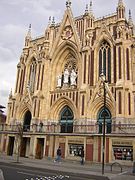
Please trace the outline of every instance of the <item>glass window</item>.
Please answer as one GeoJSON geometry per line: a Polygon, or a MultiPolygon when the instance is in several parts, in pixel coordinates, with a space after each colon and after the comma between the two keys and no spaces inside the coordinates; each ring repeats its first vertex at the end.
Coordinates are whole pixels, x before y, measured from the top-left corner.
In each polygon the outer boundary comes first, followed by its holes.
{"type": "Polygon", "coordinates": [[[126,147],[120,146],[113,146],[113,154],[115,158],[115,160],[129,160],[133,161],[133,147],[129,147],[125,146],[126,147]]]}
{"type": "Polygon", "coordinates": [[[82,144],[69,144],[69,155],[74,156],[80,156],[81,150],[83,147],[84,149],[84,145],[82,144]]]}
{"type": "Polygon", "coordinates": [[[102,133],[103,122],[104,120],[104,114],[105,116],[106,129],[106,133],[111,133],[112,129],[112,124],[111,115],[110,111],[106,108],[104,113],[104,108],[103,108],[99,111],[98,118],[99,132],[100,133],[102,133]]]}
{"type": "Polygon", "coordinates": [[[35,84],[36,74],[37,64],[36,66],[36,61],[34,58],[30,67],[29,81],[30,88],[31,92],[34,92],[35,84]]]}
{"type": "Polygon", "coordinates": [[[64,133],[72,133],[73,131],[73,122],[74,116],[72,110],[67,106],[65,106],[62,110],[60,117],[61,116],[60,122],[61,126],[61,132],[64,133]]]}
{"type": "Polygon", "coordinates": [[[105,41],[104,40],[101,44],[99,51],[99,77],[102,71],[106,77],[106,78],[110,84],[111,82],[111,52],[110,45],[105,41]]]}

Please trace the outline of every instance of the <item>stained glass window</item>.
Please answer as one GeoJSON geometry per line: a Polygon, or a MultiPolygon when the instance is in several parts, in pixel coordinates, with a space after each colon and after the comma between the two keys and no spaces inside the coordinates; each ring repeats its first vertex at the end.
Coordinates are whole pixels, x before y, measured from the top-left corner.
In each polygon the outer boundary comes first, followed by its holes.
{"type": "Polygon", "coordinates": [[[110,45],[107,43],[109,42],[103,41],[101,44],[99,51],[99,75],[100,77],[101,73],[104,73],[105,77],[106,75],[106,79],[110,84],[111,82],[111,52],[110,45]]]}

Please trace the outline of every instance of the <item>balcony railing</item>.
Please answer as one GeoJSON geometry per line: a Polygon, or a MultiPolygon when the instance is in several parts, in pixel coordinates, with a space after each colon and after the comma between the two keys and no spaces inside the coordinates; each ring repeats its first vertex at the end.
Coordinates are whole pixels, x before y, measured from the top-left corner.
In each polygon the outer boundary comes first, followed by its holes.
{"type": "MultiPolygon", "coordinates": [[[[28,125],[22,126],[22,131],[25,133],[43,133],[41,134],[61,133],[61,125],[59,124],[44,125],[42,126],[34,124],[29,126],[28,125]]],[[[99,133],[99,125],[97,124],[93,125],[89,125],[85,124],[87,125],[73,125],[72,130],[72,134],[102,134],[101,130],[99,133]]],[[[131,134],[135,135],[135,124],[112,124],[111,129],[111,133],[107,133],[109,134],[131,134]]],[[[0,133],[17,133],[18,131],[18,125],[14,125],[0,124],[0,133]]],[[[63,133],[70,133],[71,135],[71,130],[70,128],[70,132],[66,131],[63,133]]],[[[107,127],[105,128],[107,129],[107,127]]],[[[105,131],[107,132],[107,130],[105,131]]]]}

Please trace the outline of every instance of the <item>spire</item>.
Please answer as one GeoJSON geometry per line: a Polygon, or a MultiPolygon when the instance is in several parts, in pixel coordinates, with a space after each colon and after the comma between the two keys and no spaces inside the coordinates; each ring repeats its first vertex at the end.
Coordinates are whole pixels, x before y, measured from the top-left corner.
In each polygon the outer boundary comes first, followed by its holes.
{"type": "Polygon", "coordinates": [[[29,28],[27,34],[25,38],[25,47],[28,47],[31,39],[31,25],[30,23],[29,28]]]}
{"type": "Polygon", "coordinates": [[[129,8],[129,17],[128,22],[131,27],[133,24],[131,13],[131,10],[129,8]]]}
{"type": "Polygon", "coordinates": [[[124,0],[120,0],[118,1],[117,12],[117,17],[120,21],[120,19],[125,19],[125,7],[123,1],[124,0]]]}
{"type": "Polygon", "coordinates": [[[52,24],[51,23],[51,16],[49,16],[48,25],[52,24]]]}
{"type": "Polygon", "coordinates": [[[29,24],[29,29],[28,30],[27,37],[31,37],[31,24],[29,24]]]}
{"type": "Polygon", "coordinates": [[[90,1],[90,5],[89,10],[90,14],[94,13],[92,11],[92,1],[90,1]]]}
{"type": "Polygon", "coordinates": [[[55,17],[52,18],[51,26],[55,26],[55,17]]]}
{"type": "Polygon", "coordinates": [[[72,1],[68,0],[66,2],[66,7],[69,8],[71,7],[71,2],[72,1]]]}
{"type": "Polygon", "coordinates": [[[88,4],[86,4],[85,14],[89,13],[88,12],[88,4]]]}
{"type": "Polygon", "coordinates": [[[119,0],[118,2],[118,6],[124,6],[123,1],[124,0],[119,0]]]}
{"type": "Polygon", "coordinates": [[[12,87],[11,90],[9,94],[9,99],[13,98],[12,97],[12,87]]]}

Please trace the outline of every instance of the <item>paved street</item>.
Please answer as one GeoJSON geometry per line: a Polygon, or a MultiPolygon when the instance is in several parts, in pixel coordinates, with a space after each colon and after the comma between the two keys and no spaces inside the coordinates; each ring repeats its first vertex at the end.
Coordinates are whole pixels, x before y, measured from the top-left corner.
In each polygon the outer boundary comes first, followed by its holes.
{"type": "Polygon", "coordinates": [[[5,180],[40,180],[61,180],[59,179],[66,180],[101,180],[107,180],[107,178],[103,177],[96,176],[91,175],[87,175],[83,174],[81,175],[77,173],[62,172],[54,170],[50,170],[37,168],[29,167],[25,167],[21,164],[11,163],[2,163],[0,164],[0,168],[3,171],[5,180]]]}
{"type": "Polygon", "coordinates": [[[74,161],[65,161],[63,160],[60,164],[58,163],[54,163],[53,159],[48,158],[38,159],[24,158],[20,157],[20,163],[16,163],[16,157],[14,156],[7,156],[3,154],[0,154],[0,169],[2,169],[6,180],[55,180],[61,179],[65,180],[69,179],[70,180],[135,180],[135,174],[131,173],[133,169],[132,166],[122,166],[122,174],[119,166],[114,166],[112,171],[111,172],[110,165],[111,164],[106,164],[105,167],[105,172],[104,176],[102,176],[101,169],[101,164],[94,164],[86,163],[82,166],[81,164],[80,166],[80,162],[74,161]]]}

